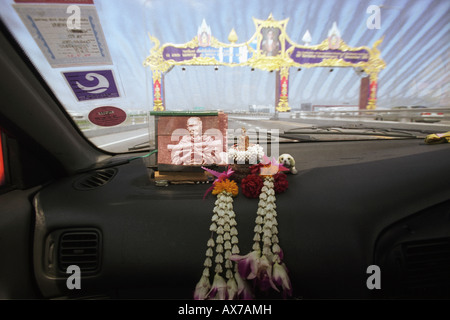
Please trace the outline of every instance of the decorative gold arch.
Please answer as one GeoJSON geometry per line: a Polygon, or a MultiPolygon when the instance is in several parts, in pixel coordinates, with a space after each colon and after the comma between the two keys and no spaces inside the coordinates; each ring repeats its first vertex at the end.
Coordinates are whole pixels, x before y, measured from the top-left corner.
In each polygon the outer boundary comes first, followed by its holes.
{"type": "Polygon", "coordinates": [[[231,67],[240,66],[247,66],[267,71],[277,71],[277,87],[276,108],[278,112],[285,112],[290,110],[288,102],[289,71],[291,67],[301,68],[324,67],[350,67],[362,69],[369,76],[369,88],[367,109],[375,109],[378,80],[378,73],[387,66],[380,56],[379,46],[383,40],[382,38],[375,42],[372,48],[366,47],[350,47],[342,40],[335,24],[330,30],[328,38],[318,45],[313,46],[297,44],[290,39],[286,32],[286,28],[289,18],[282,20],[274,20],[272,14],[265,20],[253,19],[256,31],[248,41],[241,43],[237,43],[238,38],[233,28],[228,37],[229,43],[223,43],[214,38],[209,27],[204,20],[202,24],[198,29],[198,34],[189,42],[182,44],[175,44],[167,43],[161,46],[158,39],[149,35],[150,39],[154,44],[150,51],[150,55],[144,61],[144,67],[151,67],[153,84],[153,102],[155,111],[164,111],[164,74],[170,71],[175,65],[184,65],[227,66],[231,67]]]}

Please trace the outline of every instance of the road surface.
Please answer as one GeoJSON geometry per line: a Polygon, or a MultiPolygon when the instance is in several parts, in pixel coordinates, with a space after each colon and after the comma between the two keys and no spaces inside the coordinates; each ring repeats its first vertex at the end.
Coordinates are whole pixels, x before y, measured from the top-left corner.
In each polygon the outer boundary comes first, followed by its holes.
{"type": "MultiPolygon", "coordinates": [[[[278,129],[280,133],[287,130],[301,127],[320,126],[342,126],[362,123],[368,127],[383,128],[389,127],[394,125],[398,128],[403,129],[414,129],[433,130],[433,132],[445,132],[450,131],[450,123],[431,124],[421,123],[405,123],[355,119],[324,119],[314,118],[292,119],[284,115],[275,120],[263,116],[241,115],[237,116],[233,115],[229,115],[229,128],[238,131],[244,126],[248,132],[253,131],[278,129]]],[[[153,128],[140,128],[122,132],[96,136],[89,138],[95,145],[107,151],[118,153],[129,152],[130,147],[146,144],[151,140],[151,146],[154,146],[154,139],[149,138],[153,136],[153,128]]]]}

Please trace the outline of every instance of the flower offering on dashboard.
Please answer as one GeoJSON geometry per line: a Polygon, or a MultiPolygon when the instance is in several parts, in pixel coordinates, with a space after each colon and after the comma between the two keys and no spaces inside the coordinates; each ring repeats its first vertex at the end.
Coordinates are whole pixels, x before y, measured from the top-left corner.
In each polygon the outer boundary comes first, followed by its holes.
{"type": "Polygon", "coordinates": [[[206,257],[204,263],[204,268],[201,279],[197,284],[195,289],[194,298],[199,300],[210,299],[217,299],[221,300],[242,298],[246,299],[250,297],[250,292],[237,272],[235,263],[229,259],[231,256],[239,253],[238,241],[235,214],[233,208],[233,197],[237,196],[238,192],[238,186],[233,180],[227,179],[234,173],[229,167],[227,171],[221,173],[205,168],[204,169],[218,178],[213,182],[212,193],[217,196],[210,227],[211,236],[207,243],[206,257]],[[211,275],[210,269],[214,266],[214,273],[212,285],[210,281],[211,275]]]}

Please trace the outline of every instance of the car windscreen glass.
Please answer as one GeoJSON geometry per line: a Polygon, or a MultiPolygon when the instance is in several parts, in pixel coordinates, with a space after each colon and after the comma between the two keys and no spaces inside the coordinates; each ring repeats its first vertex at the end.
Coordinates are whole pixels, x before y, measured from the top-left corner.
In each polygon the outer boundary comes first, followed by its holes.
{"type": "Polygon", "coordinates": [[[65,3],[1,0],[1,18],[62,105],[86,138],[102,149],[116,153],[155,149],[157,133],[154,112],[224,112],[228,117],[228,130],[274,130],[281,134],[299,126],[359,125],[406,129],[428,129],[434,132],[450,131],[450,120],[446,64],[450,43],[447,37],[449,2],[444,0],[400,1],[397,6],[373,6],[370,0],[360,1],[356,7],[353,0],[281,1],[276,4],[270,1],[208,1],[200,2],[167,0],[145,1],[127,1],[85,0],[65,3]],[[423,106],[426,111],[418,113],[415,106],[423,106]]]}

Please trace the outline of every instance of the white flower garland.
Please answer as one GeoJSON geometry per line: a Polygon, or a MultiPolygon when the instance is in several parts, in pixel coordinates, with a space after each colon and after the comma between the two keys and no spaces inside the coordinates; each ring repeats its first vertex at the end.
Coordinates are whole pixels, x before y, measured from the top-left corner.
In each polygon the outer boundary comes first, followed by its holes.
{"type": "Polygon", "coordinates": [[[293,292],[291,283],[286,266],[283,261],[283,253],[279,245],[275,190],[275,179],[273,174],[281,168],[279,167],[274,159],[271,166],[261,168],[261,175],[263,178],[263,184],[259,198],[257,214],[255,221],[253,244],[251,252],[245,256],[233,255],[230,259],[238,263],[238,269],[242,278],[252,281],[254,289],[264,294],[269,294],[271,290],[281,293],[284,298],[291,297],[293,292]],[[278,167],[278,170],[273,169],[278,167]]]}
{"type": "Polygon", "coordinates": [[[250,299],[254,296],[246,280],[253,281],[255,289],[267,293],[271,289],[282,293],[283,297],[292,297],[292,288],[287,269],[283,261],[283,253],[279,245],[275,190],[275,179],[273,174],[286,168],[279,166],[274,159],[271,165],[262,167],[260,172],[263,179],[263,186],[260,194],[255,222],[252,252],[244,256],[238,255],[239,251],[235,215],[233,208],[233,197],[238,194],[236,182],[223,179],[232,175],[233,171],[229,168],[226,173],[220,174],[212,170],[203,168],[218,177],[215,183],[213,194],[217,194],[210,227],[211,236],[207,243],[206,257],[204,263],[204,268],[201,279],[195,287],[194,299],[250,299]],[[213,257],[215,266],[214,270],[215,274],[212,286],[210,280],[211,275],[210,270],[213,265],[213,257]],[[226,280],[223,278],[224,266],[226,280]]]}
{"type": "Polygon", "coordinates": [[[264,155],[264,151],[263,147],[257,144],[253,144],[255,145],[251,145],[244,151],[245,150],[240,150],[235,146],[230,147],[228,151],[228,157],[231,162],[235,161],[239,163],[243,163],[247,161],[254,164],[261,160],[262,159],[264,155]]]}
{"type": "Polygon", "coordinates": [[[238,239],[238,232],[236,228],[237,223],[235,219],[235,213],[233,209],[233,198],[231,193],[224,191],[217,195],[210,226],[211,236],[207,243],[206,255],[202,277],[196,287],[196,291],[194,295],[194,299],[232,299],[236,298],[239,290],[238,285],[242,281],[237,273],[236,264],[228,258],[233,254],[239,254],[238,239]],[[210,269],[213,265],[213,257],[215,266],[214,270],[215,274],[212,286],[210,283],[210,269]],[[222,276],[225,268],[225,277],[227,281],[222,276]],[[214,241],[214,234],[216,236],[214,241]]]}
{"type": "Polygon", "coordinates": [[[279,262],[279,255],[281,250],[278,244],[279,242],[278,237],[276,204],[275,205],[276,200],[274,188],[274,178],[270,176],[264,178],[263,186],[260,192],[257,212],[257,216],[255,220],[256,224],[254,230],[255,234],[253,239],[254,243],[252,249],[255,250],[261,251],[261,247],[260,243],[261,241],[263,246],[262,251],[262,255],[264,255],[271,259],[276,259],[272,262],[279,262]]]}

